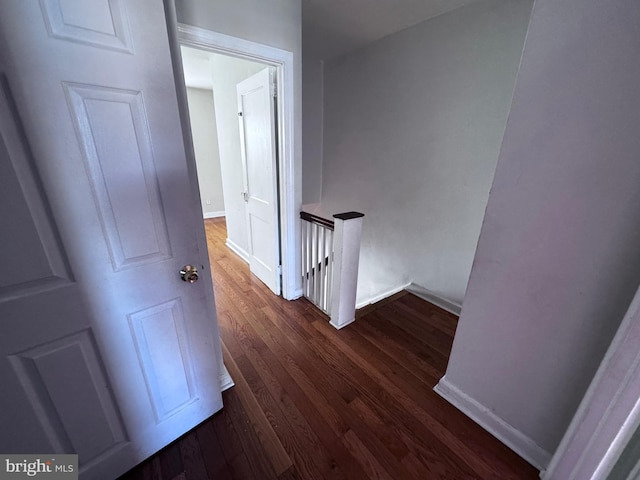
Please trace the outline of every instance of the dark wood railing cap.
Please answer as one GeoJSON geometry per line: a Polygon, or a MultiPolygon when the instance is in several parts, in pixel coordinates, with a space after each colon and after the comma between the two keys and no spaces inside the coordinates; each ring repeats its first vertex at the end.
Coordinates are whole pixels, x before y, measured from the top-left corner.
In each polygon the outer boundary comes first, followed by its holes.
{"type": "Polygon", "coordinates": [[[353,212],[348,212],[336,214],[333,215],[333,217],[342,220],[348,220],[362,217],[366,216],[362,213],[358,212],[351,211],[353,212]]]}
{"type": "Polygon", "coordinates": [[[300,211],[300,218],[304,220],[309,222],[318,224],[323,226],[332,230],[334,229],[334,221],[329,219],[324,218],[307,212],[300,211]]]}

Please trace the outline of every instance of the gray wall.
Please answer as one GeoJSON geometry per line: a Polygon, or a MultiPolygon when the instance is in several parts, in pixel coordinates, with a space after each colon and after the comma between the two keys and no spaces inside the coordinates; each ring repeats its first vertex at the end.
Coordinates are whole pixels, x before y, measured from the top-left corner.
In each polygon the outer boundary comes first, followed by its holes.
{"type": "Polygon", "coordinates": [[[178,0],[175,5],[179,22],[207,29],[221,33],[268,45],[293,52],[297,58],[298,66],[301,59],[301,0],[218,0],[214,1],[206,0],[178,0]]]}
{"type": "Polygon", "coordinates": [[[323,114],[323,61],[304,55],[302,67],[303,75],[302,120],[303,124],[302,139],[302,166],[303,172],[302,181],[303,193],[302,200],[304,204],[318,203],[321,199],[322,167],[323,114]]]}
{"type": "Polygon", "coordinates": [[[194,148],[198,174],[198,180],[201,197],[203,214],[206,219],[214,214],[224,214],[224,205],[218,144],[213,97],[213,92],[210,90],[187,88],[187,93],[194,148]]]}
{"type": "Polygon", "coordinates": [[[637,60],[640,49],[640,3],[636,0],[563,0],[536,0],[504,140],[462,312],[446,376],[450,383],[548,451],[554,452],[630,302],[640,280],[640,65],[637,60]]]}
{"type": "Polygon", "coordinates": [[[267,66],[237,58],[214,54],[210,54],[210,59],[219,152],[226,212],[227,238],[245,254],[248,250],[248,235],[245,212],[246,205],[240,193],[245,190],[244,186],[239,128],[237,94],[236,85],[267,66]]]}
{"type": "Polygon", "coordinates": [[[509,108],[531,7],[531,0],[489,0],[475,3],[385,38],[357,52],[325,63],[324,160],[322,175],[322,210],[328,212],[358,210],[365,213],[358,287],[358,304],[412,281],[460,304],[464,295],[509,108]]]}

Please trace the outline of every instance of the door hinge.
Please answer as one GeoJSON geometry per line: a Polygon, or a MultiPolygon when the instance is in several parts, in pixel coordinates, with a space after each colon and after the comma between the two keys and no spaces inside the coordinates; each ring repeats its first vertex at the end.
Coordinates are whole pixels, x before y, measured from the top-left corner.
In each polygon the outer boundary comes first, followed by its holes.
{"type": "Polygon", "coordinates": [[[282,265],[278,265],[276,268],[277,275],[282,276],[282,265]]]}
{"type": "Polygon", "coordinates": [[[242,112],[238,112],[238,116],[242,117],[243,115],[243,113],[242,112]]]}

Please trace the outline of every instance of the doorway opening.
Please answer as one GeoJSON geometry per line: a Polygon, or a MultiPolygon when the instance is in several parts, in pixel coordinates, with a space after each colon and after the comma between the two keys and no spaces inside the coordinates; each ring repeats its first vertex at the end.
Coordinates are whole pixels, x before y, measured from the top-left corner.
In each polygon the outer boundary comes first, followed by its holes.
{"type": "Polygon", "coordinates": [[[252,272],[276,294],[280,294],[279,264],[277,170],[275,150],[275,121],[272,88],[275,68],[253,61],[181,46],[196,165],[204,219],[225,217],[227,232],[226,245],[250,265],[252,272]],[[257,213],[264,213],[256,218],[253,203],[259,200],[261,208],[257,213]]]}
{"type": "Polygon", "coordinates": [[[226,217],[228,235],[226,245],[248,263],[252,271],[276,294],[282,294],[285,299],[297,298],[295,240],[296,214],[294,198],[292,132],[293,107],[292,54],[288,52],[189,26],[179,25],[178,30],[185,74],[185,87],[191,118],[193,140],[202,202],[203,218],[226,217]]]}

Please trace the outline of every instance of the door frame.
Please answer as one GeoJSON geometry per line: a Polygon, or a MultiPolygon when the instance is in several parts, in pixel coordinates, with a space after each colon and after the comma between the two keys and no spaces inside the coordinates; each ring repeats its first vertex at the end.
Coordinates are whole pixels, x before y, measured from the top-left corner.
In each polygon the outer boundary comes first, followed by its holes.
{"type": "MultiPolygon", "coordinates": [[[[640,426],[640,352],[637,347],[637,341],[640,336],[640,289],[638,289],[594,377],[546,471],[541,473],[542,480],[571,479],[579,479],[604,480],[608,478],[629,443],[640,426]]],[[[640,462],[634,466],[634,472],[639,468],[640,462]]]]}
{"type": "MultiPolygon", "coordinates": [[[[177,37],[180,44],[189,47],[262,63],[276,68],[277,114],[278,184],[278,207],[280,222],[279,228],[280,238],[280,257],[282,276],[282,296],[289,301],[301,296],[296,289],[296,228],[297,212],[295,198],[294,139],[294,64],[293,53],[288,51],[189,25],[177,23],[177,37]]],[[[186,88],[183,80],[179,97],[186,97],[186,88]]]]}

